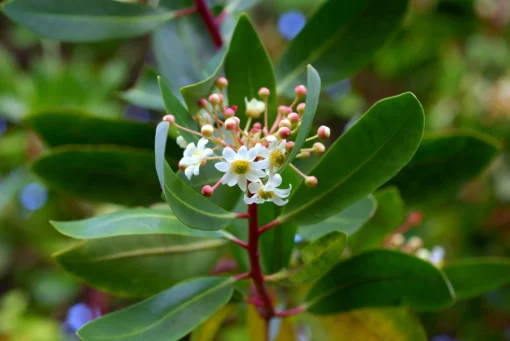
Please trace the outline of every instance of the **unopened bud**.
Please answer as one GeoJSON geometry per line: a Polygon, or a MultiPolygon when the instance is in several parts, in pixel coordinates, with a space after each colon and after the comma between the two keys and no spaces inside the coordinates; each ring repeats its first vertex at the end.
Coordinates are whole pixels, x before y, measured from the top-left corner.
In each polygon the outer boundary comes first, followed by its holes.
{"type": "Polygon", "coordinates": [[[213,193],[213,188],[209,185],[207,185],[202,188],[202,195],[206,197],[211,197],[213,193]]]}
{"type": "Polygon", "coordinates": [[[268,98],[270,94],[270,90],[268,88],[264,87],[263,87],[259,89],[258,93],[259,97],[263,99],[267,99],[268,98]]]}
{"type": "Polygon", "coordinates": [[[328,140],[330,136],[330,128],[326,126],[320,126],[318,130],[318,137],[322,140],[328,140]]]}
{"type": "Polygon", "coordinates": [[[318,181],[316,177],[314,176],[307,176],[305,179],[305,185],[310,188],[316,187],[318,183],[318,181]]]}
{"type": "Polygon", "coordinates": [[[395,247],[399,247],[402,246],[405,242],[405,238],[402,234],[398,233],[397,233],[392,236],[390,241],[391,245],[395,247]]]}
{"type": "Polygon", "coordinates": [[[289,114],[288,113],[287,119],[294,125],[300,122],[300,117],[297,113],[293,112],[289,114]]]}
{"type": "Polygon", "coordinates": [[[290,128],[286,127],[280,127],[278,131],[278,136],[282,139],[286,139],[290,137],[291,136],[291,132],[290,128]]]}
{"type": "Polygon", "coordinates": [[[163,117],[163,121],[169,122],[171,124],[175,122],[175,117],[172,115],[166,115],[163,117]]]}
{"type": "Polygon", "coordinates": [[[234,112],[236,112],[238,110],[238,106],[236,105],[232,105],[231,107],[234,112]]]}
{"type": "Polygon", "coordinates": [[[208,107],[208,103],[206,99],[204,98],[198,100],[198,107],[203,108],[201,109],[206,109],[208,107]]]}
{"type": "Polygon", "coordinates": [[[420,248],[423,246],[423,242],[422,239],[416,236],[414,236],[409,239],[409,240],[406,248],[411,252],[420,248]]]}
{"type": "Polygon", "coordinates": [[[236,121],[236,125],[239,126],[240,124],[240,119],[236,116],[232,117],[232,119],[236,121]]]}
{"type": "Polygon", "coordinates": [[[211,94],[208,99],[211,104],[216,105],[220,104],[221,100],[219,95],[217,94],[211,94]]]}
{"type": "Polygon", "coordinates": [[[213,125],[207,124],[203,126],[202,125],[201,132],[202,136],[207,137],[211,137],[213,135],[214,131],[213,125]]]}
{"type": "Polygon", "coordinates": [[[279,126],[280,128],[283,127],[291,128],[292,126],[292,125],[291,121],[287,119],[284,119],[279,122],[279,126]]]}
{"type": "Polygon", "coordinates": [[[419,211],[412,211],[408,216],[408,222],[412,225],[417,225],[421,224],[423,218],[423,214],[419,211]]]}
{"type": "Polygon", "coordinates": [[[230,131],[235,129],[237,126],[237,121],[233,118],[228,118],[225,122],[225,128],[230,131]]]}
{"type": "Polygon", "coordinates": [[[253,124],[253,128],[257,129],[261,129],[262,127],[261,123],[260,122],[256,122],[253,124]]]}
{"type": "Polygon", "coordinates": [[[280,115],[284,115],[285,116],[291,113],[292,111],[292,109],[291,108],[287,106],[282,105],[278,107],[278,112],[280,115]]]}
{"type": "Polygon", "coordinates": [[[218,88],[223,89],[227,87],[228,85],[228,80],[224,77],[220,77],[216,80],[216,84],[218,88]]]}
{"type": "Polygon", "coordinates": [[[300,116],[301,115],[304,113],[306,106],[306,104],[304,103],[300,103],[297,107],[297,112],[300,116]]]}
{"type": "Polygon", "coordinates": [[[313,148],[314,154],[319,155],[325,154],[324,153],[326,149],[326,148],[323,143],[317,142],[313,144],[313,148]]]}
{"type": "Polygon", "coordinates": [[[295,144],[294,141],[288,141],[287,143],[286,141],[285,148],[286,152],[291,153],[293,149],[295,144]]]}
{"type": "Polygon", "coordinates": [[[296,97],[301,98],[306,96],[307,92],[307,88],[303,85],[299,85],[295,87],[295,91],[296,97]]]}
{"type": "Polygon", "coordinates": [[[311,153],[307,151],[303,151],[305,152],[301,152],[295,156],[297,157],[295,158],[304,159],[309,159],[311,157],[311,153]]]}
{"type": "Polygon", "coordinates": [[[231,108],[226,108],[224,111],[224,116],[225,118],[229,118],[235,116],[235,111],[231,108]]]}
{"type": "Polygon", "coordinates": [[[224,99],[224,95],[220,93],[219,95],[218,93],[218,97],[220,98],[220,103],[223,103],[224,99]]]}

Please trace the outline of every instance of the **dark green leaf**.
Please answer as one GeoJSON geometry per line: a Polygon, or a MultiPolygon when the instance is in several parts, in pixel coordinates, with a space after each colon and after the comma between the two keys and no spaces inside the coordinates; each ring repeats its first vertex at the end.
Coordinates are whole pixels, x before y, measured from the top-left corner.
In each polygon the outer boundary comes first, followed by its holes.
{"type": "Polygon", "coordinates": [[[79,337],[85,341],[109,340],[114,341],[137,341],[141,340],[150,341],[173,341],[181,339],[226,304],[232,295],[233,291],[232,280],[228,278],[212,277],[198,279],[180,284],[148,299],[123,310],[105,316],[89,323],[78,331],[79,337]]]}
{"type": "Polygon", "coordinates": [[[133,3],[129,4],[111,0],[16,0],[7,2],[3,6],[3,12],[16,23],[27,27],[37,34],[54,39],[71,42],[87,42],[139,36],[154,30],[163,23],[174,17],[174,12],[162,9],[156,9],[149,6],[133,3]]]}
{"type": "Polygon", "coordinates": [[[476,134],[458,132],[441,135],[425,136],[415,155],[406,167],[400,172],[388,183],[398,187],[406,203],[410,205],[418,205],[444,198],[444,194],[454,193],[460,186],[476,176],[497,156],[499,149],[497,143],[488,137],[476,134]]]}
{"type": "Polygon", "coordinates": [[[308,64],[312,64],[322,76],[323,84],[327,85],[351,76],[370,61],[376,51],[400,25],[406,12],[408,0],[395,0],[388,2],[382,2],[377,0],[339,1],[330,0],[324,3],[314,14],[304,28],[292,42],[279,63],[277,69],[279,92],[290,90],[297,84],[305,84],[304,68],[308,64]]]}
{"type": "Polygon", "coordinates": [[[147,205],[161,201],[157,177],[154,171],[154,157],[152,152],[146,150],[123,147],[109,146],[62,146],[51,150],[36,161],[32,167],[33,171],[51,186],[79,197],[88,200],[104,202],[111,202],[126,205],[147,205]]]}
{"type": "Polygon", "coordinates": [[[151,109],[151,110],[164,111],[165,109],[157,78],[158,76],[156,72],[149,68],[144,68],[142,75],[134,87],[121,93],[121,97],[126,101],[139,107],[151,109]]]}
{"type": "Polygon", "coordinates": [[[136,235],[86,240],[69,249],[58,253],[54,255],[55,259],[64,269],[97,289],[120,295],[140,297],[152,295],[173,285],[183,280],[198,276],[207,275],[224,249],[227,242],[223,240],[191,237],[175,235],[136,235]]]}
{"type": "Polygon", "coordinates": [[[424,122],[423,110],[419,102],[413,94],[407,93],[389,98],[378,102],[345,133],[338,139],[312,170],[311,174],[317,177],[318,185],[314,188],[308,188],[302,183],[291,196],[289,202],[284,208],[282,214],[278,219],[283,222],[288,221],[306,225],[313,224],[324,220],[341,211],[375,190],[387,181],[409,162],[418,147],[423,134],[424,122]]]}
{"type": "Polygon", "coordinates": [[[235,218],[235,214],[227,211],[216,205],[207,198],[198,193],[184,183],[172,170],[168,165],[164,157],[165,149],[169,126],[169,122],[161,122],[157,128],[155,143],[156,163],[156,169],[161,187],[165,195],[166,199],[176,216],[186,225],[192,228],[209,231],[222,229],[229,225],[231,221],[235,218]]]}
{"type": "Polygon", "coordinates": [[[352,253],[356,253],[380,246],[387,236],[396,230],[405,220],[405,206],[399,194],[398,190],[394,187],[388,187],[373,193],[377,202],[377,209],[373,217],[366,223],[355,233],[349,237],[349,247],[352,253]]]}
{"type": "Polygon", "coordinates": [[[414,256],[398,252],[386,250],[374,250],[353,257],[337,265],[332,269],[313,286],[308,295],[309,306],[308,310],[315,314],[332,314],[367,307],[406,306],[417,310],[426,311],[442,309],[453,303],[454,295],[451,286],[445,276],[433,265],[414,256]]]}
{"type": "Polygon", "coordinates": [[[338,214],[320,223],[312,225],[302,226],[298,229],[298,234],[306,240],[314,240],[326,235],[333,231],[340,231],[348,235],[355,233],[364,223],[373,216],[377,207],[377,203],[373,196],[369,195],[342,211],[338,214]]]}
{"type": "Polygon", "coordinates": [[[473,298],[495,289],[504,285],[510,283],[510,258],[473,258],[475,259],[462,260],[447,264],[443,269],[451,283],[455,292],[456,298],[461,300],[473,298]]]}
{"type": "Polygon", "coordinates": [[[239,116],[243,122],[245,115],[245,97],[249,101],[253,98],[258,98],[258,90],[263,87],[268,88],[271,92],[268,103],[268,114],[270,126],[276,116],[276,84],[273,67],[272,63],[253,26],[246,16],[242,15],[239,20],[233,35],[231,42],[225,61],[225,71],[229,84],[228,93],[229,105],[237,105],[239,116]]]}

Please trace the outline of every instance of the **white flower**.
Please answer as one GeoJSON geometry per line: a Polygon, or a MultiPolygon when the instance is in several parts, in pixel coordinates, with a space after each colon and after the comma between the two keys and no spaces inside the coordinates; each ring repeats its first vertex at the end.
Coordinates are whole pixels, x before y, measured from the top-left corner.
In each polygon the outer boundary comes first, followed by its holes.
{"type": "Polygon", "coordinates": [[[223,148],[223,156],[226,161],[216,163],[215,166],[218,170],[225,173],[221,180],[222,184],[227,184],[231,187],[238,184],[242,191],[246,191],[247,187],[247,181],[256,182],[261,178],[266,176],[262,168],[261,162],[253,162],[257,156],[259,145],[257,145],[249,150],[244,146],[240,147],[237,153],[229,147],[223,148]]]}
{"type": "Polygon", "coordinates": [[[417,257],[427,261],[431,263],[437,267],[439,267],[442,265],[445,253],[445,252],[444,248],[440,246],[436,246],[430,251],[424,248],[421,248],[415,252],[417,257]]]}
{"type": "Polygon", "coordinates": [[[249,101],[245,96],[246,114],[247,116],[255,119],[259,117],[265,110],[265,103],[254,98],[253,98],[249,101]]]}
{"type": "Polygon", "coordinates": [[[252,204],[254,203],[261,204],[267,201],[273,202],[279,206],[285,205],[289,200],[282,200],[288,197],[293,186],[289,184],[289,188],[285,190],[276,188],[282,184],[282,178],[280,174],[275,174],[274,176],[270,176],[267,181],[265,185],[259,182],[254,182],[250,183],[248,187],[249,191],[253,194],[251,197],[245,196],[244,200],[246,204],[252,204]]]}
{"type": "Polygon", "coordinates": [[[200,167],[203,163],[207,157],[213,155],[212,149],[205,147],[209,141],[205,138],[201,138],[198,142],[196,147],[194,143],[188,144],[184,152],[184,156],[181,160],[179,164],[185,168],[185,173],[186,177],[190,180],[193,175],[197,176],[199,173],[200,167]]]}
{"type": "Polygon", "coordinates": [[[270,142],[268,147],[260,147],[258,155],[266,160],[262,160],[264,168],[269,169],[271,174],[275,173],[286,161],[286,151],[285,147],[286,143],[286,140],[281,140],[279,144],[276,137],[272,135],[266,137],[266,141],[270,142]]]}
{"type": "Polygon", "coordinates": [[[185,149],[187,147],[189,143],[180,135],[179,135],[176,140],[177,145],[181,148],[185,149]]]}

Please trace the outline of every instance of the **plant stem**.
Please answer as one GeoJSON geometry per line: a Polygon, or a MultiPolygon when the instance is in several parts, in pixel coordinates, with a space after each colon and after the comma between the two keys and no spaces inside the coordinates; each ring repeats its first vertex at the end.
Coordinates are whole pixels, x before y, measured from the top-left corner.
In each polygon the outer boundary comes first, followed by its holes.
{"type": "Polygon", "coordinates": [[[280,224],[280,221],[276,219],[275,219],[259,229],[259,234],[261,234],[265,232],[273,227],[274,227],[280,224]]]}
{"type": "Polygon", "coordinates": [[[298,306],[298,307],[283,311],[279,312],[276,312],[275,315],[279,317],[287,317],[299,314],[303,312],[304,312],[305,308],[304,306],[298,306]]]}
{"type": "Polygon", "coordinates": [[[215,45],[218,50],[223,46],[223,40],[220,33],[218,25],[210,9],[207,7],[206,0],[194,0],[197,12],[201,17],[204,22],[215,45]]]}

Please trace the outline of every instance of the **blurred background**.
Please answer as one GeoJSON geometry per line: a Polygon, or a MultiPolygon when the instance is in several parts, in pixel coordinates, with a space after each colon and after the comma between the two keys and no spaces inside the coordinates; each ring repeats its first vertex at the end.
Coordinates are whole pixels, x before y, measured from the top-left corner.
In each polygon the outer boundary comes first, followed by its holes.
{"type": "MultiPolygon", "coordinates": [[[[154,56],[147,52],[148,38],[90,44],[64,44],[39,38],[0,15],[0,341],[40,341],[75,340],[74,331],[87,321],[101,313],[88,307],[102,305],[107,298],[80,283],[57,267],[51,257],[52,253],[75,243],[55,232],[48,220],[73,220],[116,209],[111,205],[99,205],[84,201],[49,186],[30,171],[30,163],[44,151],[44,146],[37,136],[23,125],[24,117],[38,111],[57,107],[90,112],[98,116],[140,121],[157,121],[162,113],[127,104],[123,99],[139,78],[142,65],[154,63],[154,56]]],[[[508,149],[510,132],[510,0],[412,0],[409,14],[400,30],[367,67],[354,78],[341,81],[326,88],[318,111],[319,119],[339,135],[348,123],[354,120],[379,99],[407,91],[413,91],[425,107],[427,131],[442,132],[454,129],[468,129],[491,135],[503,145],[503,153],[481,176],[467,184],[457,195],[423,211],[422,224],[412,230],[412,234],[422,237],[427,248],[443,247],[445,260],[473,256],[510,256],[510,156],[508,149]]],[[[506,286],[476,299],[462,302],[443,312],[420,315],[432,341],[510,341],[510,287],[506,286]]],[[[317,0],[265,0],[250,9],[250,14],[273,59],[277,60],[287,45],[306,23],[307,18],[318,4],[317,0]]],[[[235,340],[233,332],[224,334],[221,340],[235,340]]]]}

